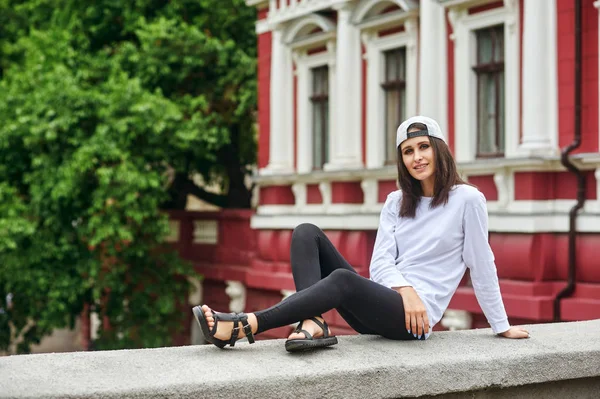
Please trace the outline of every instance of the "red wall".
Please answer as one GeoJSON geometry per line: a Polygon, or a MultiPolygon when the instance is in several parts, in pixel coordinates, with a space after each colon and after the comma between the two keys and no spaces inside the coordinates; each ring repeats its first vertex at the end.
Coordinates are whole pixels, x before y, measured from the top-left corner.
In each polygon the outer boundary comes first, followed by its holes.
{"type": "Polygon", "coordinates": [[[295,205],[295,197],[292,190],[291,186],[268,186],[266,187],[261,187],[260,190],[259,201],[260,205],[295,205]]]}
{"type": "Polygon", "coordinates": [[[468,182],[476,186],[485,196],[487,201],[494,201],[498,199],[498,195],[497,188],[492,175],[484,175],[480,176],[471,176],[468,178],[468,182]]]}
{"type": "MultiPolygon", "coordinates": [[[[574,174],[567,172],[518,172],[514,174],[515,182],[515,200],[542,200],[565,199],[576,199],[578,182],[574,174]]],[[[595,200],[597,195],[596,182],[594,171],[584,171],[586,186],[586,199],[591,200],[595,200]]]]}
{"type": "MultiPolygon", "coordinates": [[[[576,152],[598,152],[599,148],[598,141],[598,11],[593,5],[593,1],[582,1],[582,80],[583,84],[582,93],[582,113],[581,117],[582,137],[581,147],[576,152]]],[[[574,74],[575,60],[575,9],[573,0],[557,0],[557,9],[558,81],[559,119],[559,144],[561,148],[573,142],[575,106],[574,88],[575,80],[574,74]]]]}
{"type": "Polygon", "coordinates": [[[271,42],[272,38],[271,31],[258,36],[258,63],[257,67],[258,73],[258,123],[259,127],[258,142],[258,167],[262,168],[266,167],[269,161],[269,145],[270,123],[270,83],[271,61],[271,42]]]}

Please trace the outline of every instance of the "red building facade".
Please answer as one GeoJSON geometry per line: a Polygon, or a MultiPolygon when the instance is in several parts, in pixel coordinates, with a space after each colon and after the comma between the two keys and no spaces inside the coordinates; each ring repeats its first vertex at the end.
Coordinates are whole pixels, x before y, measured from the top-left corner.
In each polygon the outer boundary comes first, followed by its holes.
{"type": "MultiPolygon", "coordinates": [[[[576,23],[576,0],[246,0],[247,5],[258,8],[258,102],[259,149],[255,212],[200,215],[196,230],[215,236],[211,244],[194,244],[193,226],[185,230],[191,246],[202,245],[188,254],[204,277],[202,288],[204,299],[216,307],[252,311],[277,302],[294,290],[289,263],[289,246],[293,227],[307,221],[322,227],[348,261],[366,277],[380,211],[387,194],[396,189],[393,141],[399,121],[418,113],[437,119],[447,134],[461,174],[482,191],[488,200],[490,242],[494,252],[506,309],[513,323],[554,321],[554,306],[557,294],[566,287],[569,273],[569,212],[577,202],[578,178],[561,164],[561,149],[572,143],[578,129],[581,136],[580,145],[569,158],[586,181],[583,206],[576,219],[574,292],[558,302],[562,321],[600,318],[600,168],[598,28],[600,1],[581,0],[581,23],[576,23]],[[195,258],[200,249],[210,252],[212,257],[195,258]]],[[[487,327],[466,276],[449,307],[460,312],[464,327],[487,327]]],[[[336,333],[352,332],[334,311],[329,317],[336,333]]],[[[278,338],[290,332],[287,327],[265,335],[278,338]]]]}

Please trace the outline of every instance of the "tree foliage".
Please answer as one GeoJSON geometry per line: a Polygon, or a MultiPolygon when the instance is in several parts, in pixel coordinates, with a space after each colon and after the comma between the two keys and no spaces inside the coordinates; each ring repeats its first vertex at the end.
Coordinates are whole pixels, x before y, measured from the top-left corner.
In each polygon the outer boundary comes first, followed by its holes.
{"type": "Polygon", "coordinates": [[[243,181],[254,161],[253,112],[255,105],[255,61],[254,12],[240,0],[100,0],[92,2],[64,0],[58,8],[54,0],[0,0],[0,350],[8,348],[10,336],[19,336],[21,353],[55,328],[71,324],[87,303],[109,323],[96,344],[100,349],[166,345],[182,321],[177,302],[186,300],[188,267],[162,242],[169,228],[163,209],[182,209],[189,193],[224,207],[249,207],[250,193],[243,181]],[[195,185],[192,178],[196,173],[222,186],[224,194],[212,194],[195,185]]]}

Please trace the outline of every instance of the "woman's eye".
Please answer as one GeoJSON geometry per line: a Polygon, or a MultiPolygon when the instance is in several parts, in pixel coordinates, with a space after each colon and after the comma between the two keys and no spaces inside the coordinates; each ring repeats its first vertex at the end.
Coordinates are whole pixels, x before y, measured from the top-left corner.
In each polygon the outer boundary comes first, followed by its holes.
{"type": "Polygon", "coordinates": [[[429,148],[429,145],[428,144],[424,144],[419,147],[423,150],[429,148]]]}
{"type": "Polygon", "coordinates": [[[405,150],[404,154],[406,155],[410,155],[408,154],[412,153],[412,150],[405,150]]]}

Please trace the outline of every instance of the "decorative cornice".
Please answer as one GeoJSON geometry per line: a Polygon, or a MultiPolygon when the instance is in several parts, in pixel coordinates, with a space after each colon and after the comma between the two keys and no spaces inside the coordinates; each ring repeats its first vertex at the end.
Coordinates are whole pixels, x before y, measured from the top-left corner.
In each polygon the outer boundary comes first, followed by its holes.
{"type": "MultiPolygon", "coordinates": [[[[469,8],[478,6],[490,3],[497,1],[498,0],[436,0],[439,4],[446,8],[469,8]]],[[[507,0],[512,1],[514,0],[507,0]]]]}
{"type": "MultiPolygon", "coordinates": [[[[264,175],[254,176],[253,180],[258,186],[289,185],[296,183],[308,183],[312,184],[324,182],[359,181],[366,179],[387,180],[395,180],[397,176],[397,170],[395,166],[387,166],[382,168],[368,169],[339,170],[326,172],[320,171],[303,174],[292,174],[264,175]]],[[[506,171],[561,171],[565,170],[560,161],[560,157],[556,156],[528,158],[499,158],[478,160],[471,162],[463,162],[457,163],[457,168],[461,174],[473,176],[478,175],[486,175],[500,173],[506,173],[506,171]]],[[[595,170],[600,168],[600,153],[593,153],[572,155],[571,159],[576,166],[582,170],[595,170]]]]}

